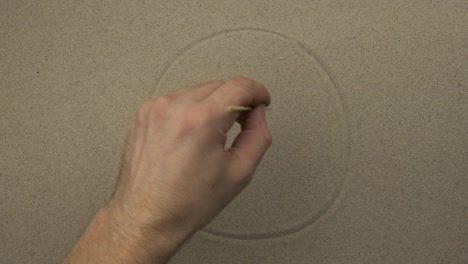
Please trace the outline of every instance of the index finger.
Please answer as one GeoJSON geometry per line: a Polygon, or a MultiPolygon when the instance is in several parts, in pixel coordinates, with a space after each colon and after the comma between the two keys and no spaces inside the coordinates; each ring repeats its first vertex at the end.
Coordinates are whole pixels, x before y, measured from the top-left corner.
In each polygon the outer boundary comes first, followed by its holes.
{"type": "Polygon", "coordinates": [[[258,82],[249,78],[242,76],[238,76],[228,80],[209,96],[207,100],[213,101],[217,104],[224,107],[231,106],[250,106],[254,107],[261,104],[269,105],[271,100],[270,95],[265,86],[258,82]]]}
{"type": "Polygon", "coordinates": [[[208,105],[218,113],[224,122],[223,129],[227,132],[238,118],[242,114],[238,111],[230,111],[226,108],[229,106],[245,106],[254,107],[263,104],[267,106],[270,104],[271,98],[269,93],[265,86],[256,81],[243,76],[238,76],[224,82],[220,87],[204,100],[208,105]]]}

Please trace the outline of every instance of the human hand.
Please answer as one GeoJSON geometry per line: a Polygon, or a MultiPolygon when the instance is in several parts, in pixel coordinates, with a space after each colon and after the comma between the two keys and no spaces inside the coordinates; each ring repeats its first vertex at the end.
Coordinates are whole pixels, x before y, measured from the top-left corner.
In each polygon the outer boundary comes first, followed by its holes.
{"type": "Polygon", "coordinates": [[[261,158],[271,143],[271,135],[265,122],[265,105],[270,104],[270,95],[262,84],[244,77],[236,77],[227,81],[216,81],[185,89],[148,101],[139,108],[134,118],[129,136],[121,174],[114,197],[108,207],[120,222],[129,221],[135,226],[158,230],[158,235],[186,237],[207,224],[248,185],[261,158]],[[226,134],[237,120],[241,125],[241,131],[230,149],[225,150],[226,134]],[[253,110],[247,113],[227,110],[227,106],[254,106],[253,110]]]}
{"type": "Polygon", "coordinates": [[[270,95],[262,84],[244,77],[237,77],[226,81],[216,81],[185,89],[148,101],[139,108],[133,120],[122,165],[121,173],[114,196],[107,206],[99,211],[62,263],[166,263],[182,243],[193,233],[207,224],[237,195],[248,185],[261,158],[271,143],[271,135],[265,123],[265,105],[270,104],[270,95]],[[241,131],[230,149],[225,150],[226,134],[236,121],[241,124],[241,131]],[[227,106],[249,106],[254,107],[248,114],[229,110],[227,106]]]}

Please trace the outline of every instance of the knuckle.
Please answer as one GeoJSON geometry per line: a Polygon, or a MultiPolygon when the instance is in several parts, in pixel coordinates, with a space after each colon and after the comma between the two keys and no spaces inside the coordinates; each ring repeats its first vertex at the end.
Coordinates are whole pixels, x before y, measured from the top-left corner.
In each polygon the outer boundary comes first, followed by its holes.
{"type": "Polygon", "coordinates": [[[247,104],[254,101],[257,92],[255,88],[255,84],[253,80],[243,76],[238,76],[228,80],[224,82],[222,90],[227,96],[233,97],[235,101],[241,102],[245,102],[247,104]]]}
{"type": "Polygon", "coordinates": [[[147,111],[151,104],[151,100],[149,100],[145,101],[137,110],[137,113],[145,113],[147,111]]]}
{"type": "Polygon", "coordinates": [[[241,101],[250,102],[255,98],[255,93],[254,89],[250,86],[237,86],[238,96],[241,101]]]}
{"type": "Polygon", "coordinates": [[[151,101],[150,109],[150,113],[152,118],[165,118],[167,111],[168,113],[168,109],[173,102],[174,100],[174,96],[172,95],[163,95],[151,101]]]}
{"type": "Polygon", "coordinates": [[[159,97],[154,100],[154,105],[156,105],[160,107],[166,107],[170,105],[174,100],[175,99],[173,95],[166,94],[159,97]]]}
{"type": "Polygon", "coordinates": [[[236,76],[231,79],[230,78],[230,83],[231,82],[240,86],[245,86],[249,87],[252,86],[253,82],[251,79],[244,76],[236,76]]]}

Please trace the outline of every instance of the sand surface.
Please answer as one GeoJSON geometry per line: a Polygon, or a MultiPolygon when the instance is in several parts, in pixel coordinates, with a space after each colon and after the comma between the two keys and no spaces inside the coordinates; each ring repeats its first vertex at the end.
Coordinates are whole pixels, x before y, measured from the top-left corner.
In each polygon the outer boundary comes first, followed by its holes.
{"type": "Polygon", "coordinates": [[[65,256],[96,211],[106,203],[113,191],[128,126],[134,110],[145,100],[187,85],[242,74],[263,82],[272,94],[273,103],[267,117],[275,142],[259,167],[254,181],[214,222],[198,233],[180,250],[170,263],[468,263],[468,2],[464,0],[440,1],[308,1],[302,0],[242,1],[21,1],[3,0],[0,6],[0,263],[57,263],[65,256]]]}

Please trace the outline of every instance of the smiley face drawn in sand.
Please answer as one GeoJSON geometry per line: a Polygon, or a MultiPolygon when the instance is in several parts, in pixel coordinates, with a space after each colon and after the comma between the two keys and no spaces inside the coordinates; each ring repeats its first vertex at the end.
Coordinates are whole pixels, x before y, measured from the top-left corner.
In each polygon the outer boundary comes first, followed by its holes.
{"type": "MultiPolygon", "coordinates": [[[[180,52],[173,61],[169,64],[159,80],[154,96],[169,92],[178,87],[215,79],[220,79],[242,74],[262,82],[269,90],[272,96],[272,110],[268,112],[268,122],[273,135],[274,142],[261,163],[251,184],[208,226],[203,230],[204,235],[232,239],[273,239],[306,231],[338,204],[346,182],[350,157],[352,151],[348,115],[343,100],[329,75],[313,54],[301,43],[287,36],[266,30],[249,28],[219,32],[197,41],[180,52]]],[[[230,142],[239,130],[236,126],[229,134],[230,142]]]]}

